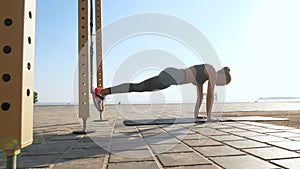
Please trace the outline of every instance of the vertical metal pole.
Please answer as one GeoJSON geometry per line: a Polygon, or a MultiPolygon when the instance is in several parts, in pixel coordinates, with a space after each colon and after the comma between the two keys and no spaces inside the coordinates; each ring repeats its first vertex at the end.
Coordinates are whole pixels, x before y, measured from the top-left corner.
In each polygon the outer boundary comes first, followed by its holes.
{"type": "Polygon", "coordinates": [[[7,168],[16,168],[16,155],[20,153],[20,149],[31,144],[33,139],[33,97],[34,93],[33,89],[34,63],[35,26],[36,0],[0,0],[0,30],[1,34],[0,43],[0,147],[7,158],[7,168]]]}
{"type": "Polygon", "coordinates": [[[96,0],[96,36],[96,47],[97,69],[97,86],[101,88],[103,88],[103,67],[102,50],[102,7],[101,0],[96,0]]]}
{"type": "MultiPolygon", "coordinates": [[[[96,8],[96,13],[95,11],[96,19],[96,57],[97,75],[97,86],[101,88],[103,88],[103,65],[102,48],[102,1],[100,0],[96,0],[96,4],[95,2],[96,8]]],[[[101,111],[100,114],[100,120],[102,120],[102,113],[101,111]]],[[[104,110],[104,105],[102,101],[102,111],[104,110]]]]}
{"type": "Polygon", "coordinates": [[[86,121],[89,117],[89,108],[90,104],[89,100],[90,74],[90,59],[89,61],[90,55],[90,31],[89,12],[90,14],[89,7],[89,0],[78,0],[78,47],[79,53],[78,58],[79,64],[79,75],[78,73],[79,81],[79,118],[82,118],[84,123],[86,123],[86,121]]]}
{"type": "MultiPolygon", "coordinates": [[[[93,26],[94,20],[94,16],[93,18],[94,14],[93,5],[94,0],[90,0],[90,42],[91,40],[90,45],[90,86],[91,90],[92,88],[94,84],[93,85],[94,65],[93,67],[94,63],[94,59],[93,61],[94,53],[93,34],[94,24],[93,26]]],[[[91,93],[93,92],[92,90],[91,93]]]]}

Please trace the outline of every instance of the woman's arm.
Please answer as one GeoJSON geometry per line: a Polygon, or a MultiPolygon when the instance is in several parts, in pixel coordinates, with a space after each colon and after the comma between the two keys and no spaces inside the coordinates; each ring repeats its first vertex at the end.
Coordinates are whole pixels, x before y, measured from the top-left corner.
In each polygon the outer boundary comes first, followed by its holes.
{"type": "Polygon", "coordinates": [[[202,104],[203,94],[203,84],[201,84],[197,86],[197,100],[194,111],[194,117],[197,118],[198,118],[198,116],[201,104],[202,104]]]}
{"type": "Polygon", "coordinates": [[[208,83],[207,93],[206,102],[206,107],[207,119],[210,120],[211,120],[211,115],[212,107],[214,99],[214,82],[213,84],[210,80],[208,83]]]}
{"type": "Polygon", "coordinates": [[[214,88],[216,83],[217,77],[215,69],[211,66],[206,66],[205,69],[207,74],[209,78],[208,81],[207,92],[206,103],[206,107],[207,119],[210,120],[211,120],[211,114],[214,98],[214,88]]]}

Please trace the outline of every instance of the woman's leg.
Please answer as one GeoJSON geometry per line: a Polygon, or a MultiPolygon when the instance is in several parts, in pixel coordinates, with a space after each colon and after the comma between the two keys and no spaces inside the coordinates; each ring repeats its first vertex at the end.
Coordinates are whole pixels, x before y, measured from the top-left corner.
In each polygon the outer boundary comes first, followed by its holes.
{"type": "Polygon", "coordinates": [[[172,85],[170,84],[164,84],[161,82],[161,78],[159,76],[155,76],[139,83],[126,83],[111,87],[110,88],[102,89],[101,92],[102,95],[106,95],[119,93],[138,92],[142,92],[151,91],[162,90],[172,85]]]}
{"type": "Polygon", "coordinates": [[[164,70],[159,74],[160,75],[148,79],[142,82],[138,83],[126,83],[122,84],[109,88],[108,88],[101,90],[101,94],[104,95],[114,94],[118,93],[139,92],[153,91],[160,90],[167,88],[172,85],[179,85],[183,83],[185,79],[185,71],[180,70],[175,68],[168,68],[164,70]]]}

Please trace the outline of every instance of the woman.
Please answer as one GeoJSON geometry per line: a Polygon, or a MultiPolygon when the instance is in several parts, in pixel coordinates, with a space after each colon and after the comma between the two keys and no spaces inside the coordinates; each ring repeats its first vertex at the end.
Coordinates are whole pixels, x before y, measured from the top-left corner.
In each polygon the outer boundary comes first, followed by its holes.
{"type": "Polygon", "coordinates": [[[197,86],[197,99],[194,111],[194,118],[201,118],[198,116],[203,96],[203,85],[207,80],[208,82],[206,101],[206,107],[207,119],[211,121],[211,116],[212,106],[214,99],[214,89],[215,85],[219,86],[223,86],[229,84],[231,80],[230,69],[227,67],[225,67],[220,70],[216,72],[213,66],[208,64],[200,64],[202,65],[197,65],[184,69],[168,68],[162,71],[159,75],[145,80],[139,83],[126,83],[111,87],[103,89],[98,88],[94,89],[94,96],[97,100],[96,101],[98,110],[101,110],[102,101],[103,101],[106,95],[114,94],[119,93],[138,92],[155,91],[164,89],[169,87],[172,85],[179,85],[191,83],[197,86]]]}

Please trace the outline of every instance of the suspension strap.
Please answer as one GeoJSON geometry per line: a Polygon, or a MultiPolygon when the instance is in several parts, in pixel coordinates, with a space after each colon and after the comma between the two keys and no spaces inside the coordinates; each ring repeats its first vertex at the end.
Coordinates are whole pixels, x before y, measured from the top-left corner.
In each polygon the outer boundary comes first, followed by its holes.
{"type": "Polygon", "coordinates": [[[94,6],[93,3],[94,0],[90,0],[90,84],[91,94],[93,91],[92,92],[93,88],[93,76],[94,68],[93,64],[94,52],[93,39],[94,21],[93,14],[94,16],[93,11],[94,13],[93,6],[94,6]]]}

